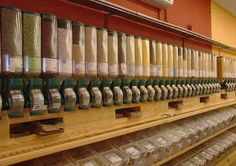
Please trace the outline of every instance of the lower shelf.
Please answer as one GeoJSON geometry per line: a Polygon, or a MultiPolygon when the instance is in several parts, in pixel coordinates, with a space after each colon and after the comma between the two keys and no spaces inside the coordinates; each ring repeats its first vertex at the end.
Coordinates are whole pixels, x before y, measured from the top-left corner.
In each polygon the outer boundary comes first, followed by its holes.
{"type": "Polygon", "coordinates": [[[235,166],[236,164],[236,148],[234,148],[229,152],[220,160],[214,165],[216,166],[235,166]]]}
{"type": "MultiPolygon", "coordinates": [[[[1,166],[13,164],[32,159],[63,151],[85,145],[112,138],[163,124],[171,122],[206,112],[236,104],[235,96],[235,92],[227,94],[230,96],[227,99],[221,98],[221,94],[214,94],[206,96],[200,96],[183,99],[160,101],[158,102],[150,102],[144,103],[110,107],[111,108],[105,108],[89,110],[80,110],[72,112],[63,112],[57,115],[49,115],[44,118],[63,118],[65,132],[42,137],[37,135],[33,135],[16,138],[7,138],[4,140],[0,141],[0,161],[1,166]],[[141,117],[139,118],[116,118],[116,110],[133,108],[136,107],[140,107],[141,117]],[[169,104],[181,100],[183,100],[183,107],[181,104],[179,108],[169,108],[169,104]],[[205,102],[201,103],[201,98],[207,98],[209,99],[205,102]]],[[[21,119],[8,119],[0,121],[0,140],[4,133],[3,129],[10,125],[25,122],[29,122],[41,119],[37,117],[25,117],[21,119]]]]}
{"type": "MultiPolygon", "coordinates": [[[[223,133],[232,128],[236,127],[236,124],[232,125],[214,134],[213,134],[210,136],[190,146],[170,156],[160,161],[153,165],[155,166],[159,166],[165,163],[166,163],[171,160],[181,155],[202,144],[215,137],[223,133]]],[[[217,165],[220,166],[226,166],[224,165],[217,165]]],[[[236,150],[235,152],[235,157],[236,155],[236,150]]],[[[236,162],[236,159],[235,160],[236,162]]]]}

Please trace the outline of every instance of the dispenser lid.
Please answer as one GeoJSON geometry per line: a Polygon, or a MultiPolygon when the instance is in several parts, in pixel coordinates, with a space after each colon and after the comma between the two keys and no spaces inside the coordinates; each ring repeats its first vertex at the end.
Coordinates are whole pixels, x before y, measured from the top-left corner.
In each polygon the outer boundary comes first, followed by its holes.
{"type": "Polygon", "coordinates": [[[112,81],[105,79],[103,80],[102,81],[100,87],[102,89],[105,87],[110,87],[112,82],[112,81]]]}
{"type": "Polygon", "coordinates": [[[165,80],[160,80],[160,85],[165,85],[165,80]]]}
{"type": "Polygon", "coordinates": [[[41,89],[42,91],[42,88],[43,84],[42,79],[38,78],[32,78],[34,79],[30,79],[28,82],[27,87],[29,90],[34,89],[41,89]]]}
{"type": "Polygon", "coordinates": [[[59,89],[60,87],[60,81],[58,79],[54,78],[50,79],[49,80],[48,78],[47,83],[46,85],[48,89],[56,88],[59,89]]]}
{"type": "Polygon", "coordinates": [[[90,81],[89,88],[98,87],[100,87],[101,81],[98,79],[94,79],[90,81]]]}
{"type": "Polygon", "coordinates": [[[138,86],[138,80],[132,80],[130,84],[131,88],[133,86],[138,86]]]}
{"type": "Polygon", "coordinates": [[[176,80],[171,80],[171,85],[176,85],[176,80]]]}
{"type": "Polygon", "coordinates": [[[186,84],[186,80],[181,80],[181,84],[186,84]]]}
{"type": "Polygon", "coordinates": [[[146,84],[146,80],[140,80],[138,86],[145,86],[146,84]]]}
{"type": "Polygon", "coordinates": [[[8,87],[8,90],[23,90],[23,79],[19,78],[12,78],[8,80],[8,85],[7,83],[8,87]]]}
{"type": "Polygon", "coordinates": [[[75,90],[76,89],[77,90],[80,88],[85,87],[83,88],[88,88],[89,82],[88,80],[78,80],[76,84],[75,90]]]}
{"type": "Polygon", "coordinates": [[[122,87],[127,86],[131,85],[130,84],[130,81],[126,79],[123,79],[121,85],[122,87]]]}
{"type": "Polygon", "coordinates": [[[171,81],[170,80],[166,80],[165,83],[165,85],[170,85],[171,83],[171,81]]]}
{"type": "Polygon", "coordinates": [[[160,85],[160,81],[158,80],[154,80],[153,83],[153,85],[158,85],[159,86],[160,85]]]}
{"type": "Polygon", "coordinates": [[[115,81],[114,79],[111,85],[112,89],[117,86],[120,87],[121,85],[121,80],[120,79],[116,79],[115,81]]]}
{"type": "Polygon", "coordinates": [[[146,81],[146,86],[154,85],[153,84],[153,80],[151,79],[146,81]]]}

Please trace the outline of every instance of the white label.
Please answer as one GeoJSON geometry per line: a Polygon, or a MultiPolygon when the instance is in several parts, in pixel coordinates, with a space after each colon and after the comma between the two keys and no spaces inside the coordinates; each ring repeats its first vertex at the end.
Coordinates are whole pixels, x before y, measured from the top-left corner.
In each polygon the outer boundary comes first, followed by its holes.
{"type": "MultiPolygon", "coordinates": [[[[8,62],[7,64],[8,60],[5,65],[6,65],[5,67],[7,71],[14,72],[22,72],[22,67],[23,69],[22,63],[23,65],[22,58],[23,57],[18,56],[20,57],[15,57],[9,58],[9,64],[8,62]]],[[[8,59],[8,55],[5,56],[7,56],[6,59],[8,59]]]]}
{"type": "Polygon", "coordinates": [[[98,63],[98,73],[101,73],[108,74],[108,63],[98,63]]]}
{"type": "Polygon", "coordinates": [[[75,65],[75,71],[80,71],[81,73],[85,73],[85,61],[81,61],[75,65]]]}
{"type": "Polygon", "coordinates": [[[127,72],[127,67],[126,63],[122,63],[120,64],[120,68],[122,75],[123,73],[126,74],[127,72]]]}
{"type": "Polygon", "coordinates": [[[135,65],[127,65],[127,74],[130,76],[135,76],[135,65]]]}
{"type": "Polygon", "coordinates": [[[125,150],[125,151],[131,155],[132,156],[136,156],[141,154],[141,152],[135,148],[133,147],[131,147],[125,150]]]}
{"type": "Polygon", "coordinates": [[[56,73],[57,71],[57,61],[58,63],[57,59],[47,58],[43,58],[43,72],[52,72],[56,73]]]}
{"type": "Polygon", "coordinates": [[[167,143],[166,141],[161,138],[157,138],[156,141],[161,144],[163,145],[167,143]]]}
{"type": "Polygon", "coordinates": [[[86,63],[86,72],[89,73],[90,71],[95,72],[93,71],[97,71],[97,63],[95,62],[88,62],[90,63],[86,63]]]}
{"type": "Polygon", "coordinates": [[[119,72],[118,64],[113,64],[115,65],[109,65],[109,74],[112,74],[110,75],[114,74],[118,74],[119,72]]]}
{"type": "Polygon", "coordinates": [[[51,107],[55,109],[60,109],[61,105],[61,103],[52,103],[52,106],[51,107]]]}
{"type": "Polygon", "coordinates": [[[151,76],[156,76],[157,70],[156,66],[151,66],[150,70],[151,76]]]}
{"type": "Polygon", "coordinates": [[[62,73],[68,73],[68,74],[72,73],[72,60],[64,59],[60,59],[59,62],[59,74],[62,73]]]}
{"type": "Polygon", "coordinates": [[[191,70],[187,70],[187,74],[190,78],[191,76],[191,70]]]}
{"type": "Polygon", "coordinates": [[[178,77],[178,69],[177,68],[173,68],[173,75],[174,77],[178,77]]]}
{"type": "Polygon", "coordinates": [[[143,66],[137,66],[136,64],[135,69],[135,71],[137,75],[142,75],[143,71],[143,66]]]}
{"type": "Polygon", "coordinates": [[[183,77],[183,69],[179,69],[179,76],[182,77],[183,77]]]}
{"type": "Polygon", "coordinates": [[[111,154],[106,154],[105,156],[110,162],[114,164],[122,161],[122,158],[116,154],[114,153],[109,153],[111,154]]]}
{"type": "Polygon", "coordinates": [[[168,76],[171,76],[169,77],[173,76],[173,68],[169,68],[168,71],[168,76]]]}
{"type": "Polygon", "coordinates": [[[146,66],[143,66],[143,75],[146,76],[150,76],[150,67],[146,66]]]}
{"type": "Polygon", "coordinates": [[[149,143],[146,143],[144,146],[145,148],[149,150],[152,150],[156,147],[155,146],[149,143]]]}

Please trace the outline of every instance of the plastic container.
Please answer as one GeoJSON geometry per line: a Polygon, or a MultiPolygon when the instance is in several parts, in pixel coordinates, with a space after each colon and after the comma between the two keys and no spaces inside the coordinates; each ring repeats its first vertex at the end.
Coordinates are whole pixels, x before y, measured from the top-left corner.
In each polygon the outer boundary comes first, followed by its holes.
{"type": "Polygon", "coordinates": [[[150,74],[151,78],[155,78],[157,75],[157,56],[156,41],[154,40],[150,40],[150,74]]]}
{"type": "Polygon", "coordinates": [[[179,47],[175,46],[173,48],[173,77],[176,77],[174,78],[179,77],[179,71],[178,64],[179,66],[178,57],[179,57],[178,54],[178,48],[179,47]]]}
{"type": "Polygon", "coordinates": [[[168,64],[167,62],[168,70],[168,77],[173,77],[173,68],[174,70],[173,65],[173,46],[172,45],[168,45],[168,64]]]}
{"type": "Polygon", "coordinates": [[[73,78],[77,78],[76,79],[80,78],[84,78],[85,76],[85,28],[84,24],[81,23],[77,21],[73,21],[72,24],[72,52],[73,74],[73,78]]]}
{"type": "Polygon", "coordinates": [[[22,48],[22,15],[20,10],[15,8],[9,7],[1,7],[1,45],[2,65],[2,74],[4,75],[8,75],[19,76],[22,74],[23,70],[22,48]]]}
{"type": "Polygon", "coordinates": [[[101,78],[108,78],[108,34],[107,29],[97,29],[97,56],[98,65],[97,63],[98,71],[98,77],[101,78]]]}
{"type": "Polygon", "coordinates": [[[113,31],[109,31],[108,34],[108,72],[109,70],[108,74],[109,78],[117,78],[119,73],[118,58],[118,36],[117,32],[113,31]]]}
{"type": "Polygon", "coordinates": [[[192,68],[192,64],[191,66],[192,62],[191,60],[192,58],[192,50],[191,49],[187,49],[187,77],[190,78],[192,77],[192,72],[191,74],[192,68]]]}
{"type": "Polygon", "coordinates": [[[182,47],[178,47],[178,75],[180,78],[184,76],[183,69],[183,48],[182,47]]]}
{"type": "Polygon", "coordinates": [[[119,72],[119,78],[126,78],[127,76],[127,53],[126,46],[127,48],[126,42],[127,44],[126,38],[126,34],[124,33],[119,33],[118,36],[118,56],[119,72]]]}
{"type": "Polygon", "coordinates": [[[187,72],[188,68],[187,57],[187,48],[183,48],[183,77],[186,78],[188,77],[188,70],[187,72]]]}
{"type": "Polygon", "coordinates": [[[24,75],[27,76],[40,76],[41,72],[41,19],[40,14],[29,11],[25,11],[22,16],[23,20],[23,46],[24,66],[24,75]]]}
{"type": "Polygon", "coordinates": [[[199,78],[202,78],[203,76],[203,65],[202,61],[203,53],[201,52],[200,51],[198,55],[199,57],[199,78]]]}
{"type": "Polygon", "coordinates": [[[199,67],[199,51],[195,51],[195,77],[198,78],[199,78],[199,72],[200,74],[199,67]]]}
{"type": "Polygon", "coordinates": [[[142,47],[142,38],[140,37],[135,37],[135,71],[136,75],[135,73],[136,78],[141,79],[143,76],[143,59],[142,52],[143,54],[142,47]]]}
{"type": "Polygon", "coordinates": [[[156,57],[157,61],[157,71],[156,71],[157,73],[157,77],[162,77],[163,76],[163,72],[162,68],[163,70],[162,61],[162,55],[163,57],[162,50],[162,43],[161,42],[157,42],[156,45],[156,53],[157,59],[156,57]]]}
{"type": "Polygon", "coordinates": [[[143,66],[143,77],[144,79],[148,79],[150,76],[150,44],[149,39],[142,39],[142,54],[143,58],[142,56],[143,66]]]}
{"type": "Polygon", "coordinates": [[[131,79],[135,77],[135,43],[134,36],[130,35],[127,35],[126,38],[126,53],[127,57],[130,57],[126,59],[127,61],[127,78],[131,79]]]}
{"type": "Polygon", "coordinates": [[[162,76],[164,77],[168,77],[169,70],[169,66],[168,63],[169,63],[168,58],[169,58],[168,53],[168,45],[166,44],[162,44],[162,73],[163,71],[162,76]]]}
{"type": "Polygon", "coordinates": [[[60,77],[72,77],[72,26],[71,21],[62,19],[58,19],[57,34],[57,45],[58,63],[58,72],[60,77]]]}
{"type": "Polygon", "coordinates": [[[86,25],[85,30],[85,63],[86,71],[85,69],[86,78],[96,78],[97,76],[97,30],[95,26],[90,26],[86,25]]]}
{"type": "Polygon", "coordinates": [[[43,14],[41,18],[42,18],[41,25],[41,31],[42,29],[41,37],[41,41],[42,61],[42,75],[45,77],[49,77],[56,76],[58,71],[58,66],[57,47],[57,21],[55,16],[50,14],[43,14]]]}
{"type": "Polygon", "coordinates": [[[191,77],[196,77],[196,51],[192,49],[191,52],[191,77]]]}

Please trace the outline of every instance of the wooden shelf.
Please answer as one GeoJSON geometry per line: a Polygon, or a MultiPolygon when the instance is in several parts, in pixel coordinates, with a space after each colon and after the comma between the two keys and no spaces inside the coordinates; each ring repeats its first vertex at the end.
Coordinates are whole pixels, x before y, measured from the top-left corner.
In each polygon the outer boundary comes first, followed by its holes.
{"type": "Polygon", "coordinates": [[[73,3],[78,5],[82,5],[88,7],[108,13],[110,15],[116,15],[123,18],[143,24],[157,28],[172,34],[175,35],[179,36],[183,38],[193,39],[194,40],[205,43],[205,44],[212,45],[219,48],[234,51],[236,51],[236,48],[224,44],[217,41],[215,41],[207,37],[197,33],[178,26],[147,16],[141,13],[136,12],[110,2],[109,2],[102,0],[63,0],[69,3],[73,3]]]}
{"type": "Polygon", "coordinates": [[[215,165],[216,166],[235,166],[236,164],[236,147],[235,147],[226,154],[219,160],[218,161],[215,165]]]}
{"type": "Polygon", "coordinates": [[[131,104],[119,106],[105,107],[99,109],[81,110],[70,112],[64,112],[57,114],[48,114],[44,116],[26,117],[14,119],[3,118],[0,122],[0,161],[1,165],[8,165],[55,153],[104,140],[141,130],[178,120],[188,117],[207,112],[220,108],[236,104],[236,97],[235,92],[227,92],[228,98],[223,100],[221,97],[221,93],[211,94],[206,96],[200,96],[178,99],[149,102],[137,104],[131,104]],[[46,136],[30,135],[17,138],[9,138],[9,125],[19,123],[30,122],[36,120],[54,119],[52,118],[63,118],[65,132],[46,136]],[[116,118],[116,109],[125,109],[136,108],[139,107],[141,116],[137,118],[116,118]],[[170,108],[168,103],[181,101],[181,108],[170,108]],[[200,97],[206,97],[210,99],[203,103],[200,102],[200,97]]]}
{"type": "MultiPolygon", "coordinates": [[[[190,146],[189,146],[186,148],[172,155],[171,155],[168,157],[160,161],[153,165],[155,166],[159,166],[166,163],[171,160],[185,153],[198,146],[204,143],[217,136],[227,131],[232,128],[236,127],[236,124],[232,125],[214,134],[213,134],[210,136],[190,146]]],[[[235,154],[236,156],[236,151],[235,154]]],[[[221,166],[223,166],[222,164],[221,166]]]]}

